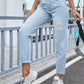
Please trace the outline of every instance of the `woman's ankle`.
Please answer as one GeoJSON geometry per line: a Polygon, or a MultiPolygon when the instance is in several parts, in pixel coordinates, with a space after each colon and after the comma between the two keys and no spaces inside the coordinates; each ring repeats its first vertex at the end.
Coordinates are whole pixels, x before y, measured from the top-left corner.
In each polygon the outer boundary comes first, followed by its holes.
{"type": "Polygon", "coordinates": [[[63,75],[61,74],[55,74],[60,78],[58,79],[63,80],[63,75]]]}
{"type": "Polygon", "coordinates": [[[29,72],[25,73],[21,76],[24,78],[28,76],[29,74],[29,72]]]}
{"type": "Polygon", "coordinates": [[[29,75],[30,71],[30,64],[28,63],[22,63],[22,77],[24,77],[24,78],[29,75]]]}

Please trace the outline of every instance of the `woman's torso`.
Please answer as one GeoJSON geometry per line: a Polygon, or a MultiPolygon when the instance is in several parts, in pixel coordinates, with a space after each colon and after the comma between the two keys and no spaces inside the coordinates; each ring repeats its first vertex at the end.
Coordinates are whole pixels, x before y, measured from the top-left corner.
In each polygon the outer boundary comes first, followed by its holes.
{"type": "Polygon", "coordinates": [[[45,9],[46,10],[51,10],[49,11],[56,10],[56,8],[67,6],[66,4],[66,0],[40,0],[40,2],[39,6],[45,9]]]}

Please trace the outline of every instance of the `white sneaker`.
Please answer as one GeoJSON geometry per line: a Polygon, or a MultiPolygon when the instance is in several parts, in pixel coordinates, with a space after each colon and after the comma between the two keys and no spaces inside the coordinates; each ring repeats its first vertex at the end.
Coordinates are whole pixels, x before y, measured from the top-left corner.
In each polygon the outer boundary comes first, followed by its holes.
{"type": "Polygon", "coordinates": [[[52,84],[64,84],[63,81],[64,80],[59,79],[59,77],[58,76],[54,76],[54,80],[52,84]]]}
{"type": "Polygon", "coordinates": [[[24,78],[22,77],[21,79],[22,83],[20,84],[32,84],[32,82],[36,80],[38,73],[35,71],[31,71],[30,69],[30,72],[28,76],[24,78]]]}

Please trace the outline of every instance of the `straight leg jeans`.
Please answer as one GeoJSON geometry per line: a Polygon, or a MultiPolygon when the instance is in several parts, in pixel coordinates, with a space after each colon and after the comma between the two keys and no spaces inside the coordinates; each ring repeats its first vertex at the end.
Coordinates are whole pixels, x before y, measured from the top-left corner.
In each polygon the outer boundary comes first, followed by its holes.
{"type": "Polygon", "coordinates": [[[37,28],[40,28],[38,27],[44,24],[50,19],[52,18],[53,19],[54,33],[55,41],[55,45],[56,61],[56,73],[61,74],[65,74],[65,70],[66,56],[67,39],[67,34],[68,20],[68,16],[66,2],[65,0],[40,0],[39,6],[25,22],[20,29],[19,33],[20,39],[20,54],[21,60],[20,58],[21,63],[31,63],[31,35],[32,37],[37,28]]]}

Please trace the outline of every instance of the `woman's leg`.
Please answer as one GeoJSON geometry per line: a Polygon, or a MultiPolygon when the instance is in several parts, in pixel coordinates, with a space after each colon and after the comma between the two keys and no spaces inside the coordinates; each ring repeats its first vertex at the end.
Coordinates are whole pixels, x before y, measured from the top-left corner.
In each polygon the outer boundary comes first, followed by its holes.
{"type": "Polygon", "coordinates": [[[41,8],[39,6],[33,13],[26,21],[22,26],[19,32],[20,39],[19,43],[20,41],[20,55],[21,59],[20,60],[22,64],[22,75],[24,78],[29,74],[30,68],[30,63],[32,62],[31,59],[31,37],[33,34],[34,32],[35,34],[36,29],[40,27],[37,27],[44,24],[51,18],[51,15],[50,15],[41,8]]]}
{"type": "Polygon", "coordinates": [[[54,32],[55,41],[55,45],[56,51],[55,49],[56,57],[56,71],[57,77],[58,75],[61,80],[64,73],[65,75],[65,70],[66,56],[67,41],[67,32],[68,22],[67,11],[66,6],[61,7],[57,8],[60,10],[58,10],[52,14],[53,18],[54,32]]]}
{"type": "Polygon", "coordinates": [[[22,63],[22,77],[24,77],[25,78],[28,74],[29,76],[30,67],[30,63],[22,63]]]}

